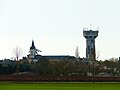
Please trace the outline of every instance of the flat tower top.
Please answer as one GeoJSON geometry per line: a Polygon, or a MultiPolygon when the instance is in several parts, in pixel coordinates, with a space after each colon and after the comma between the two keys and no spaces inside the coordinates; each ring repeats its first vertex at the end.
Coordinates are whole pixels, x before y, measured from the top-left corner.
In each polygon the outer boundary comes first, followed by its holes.
{"type": "Polygon", "coordinates": [[[83,32],[83,36],[86,38],[92,37],[96,38],[98,35],[98,33],[99,31],[85,30],[83,32]]]}

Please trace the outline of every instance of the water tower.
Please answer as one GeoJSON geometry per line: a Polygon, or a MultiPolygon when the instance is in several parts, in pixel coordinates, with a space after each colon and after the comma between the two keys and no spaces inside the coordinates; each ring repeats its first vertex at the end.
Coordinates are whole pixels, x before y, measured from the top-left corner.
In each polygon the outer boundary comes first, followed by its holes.
{"type": "Polygon", "coordinates": [[[83,29],[83,35],[86,39],[86,59],[92,61],[96,60],[96,56],[95,47],[95,39],[98,35],[98,30],[92,31],[94,30],[89,30],[83,29]]]}

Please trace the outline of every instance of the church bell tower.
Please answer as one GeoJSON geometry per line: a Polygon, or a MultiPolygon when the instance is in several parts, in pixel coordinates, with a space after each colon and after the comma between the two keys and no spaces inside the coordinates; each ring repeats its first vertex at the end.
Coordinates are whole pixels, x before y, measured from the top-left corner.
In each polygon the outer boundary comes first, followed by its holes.
{"type": "Polygon", "coordinates": [[[35,58],[35,57],[37,54],[37,50],[34,44],[34,41],[32,39],[32,44],[30,48],[30,52],[29,50],[30,53],[29,58],[35,58]]]}

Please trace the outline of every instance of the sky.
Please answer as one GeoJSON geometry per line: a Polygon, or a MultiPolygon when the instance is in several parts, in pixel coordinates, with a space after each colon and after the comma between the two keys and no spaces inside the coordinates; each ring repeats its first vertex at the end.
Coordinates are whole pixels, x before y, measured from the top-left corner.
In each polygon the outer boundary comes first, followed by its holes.
{"type": "Polygon", "coordinates": [[[15,57],[13,53],[13,50],[16,46],[21,48],[23,52],[23,56],[27,56],[32,42],[32,40],[34,40],[36,48],[42,51],[42,52],[38,54],[45,55],[68,55],[75,56],[75,50],[78,45],[80,57],[85,57],[86,47],[86,41],[84,37],[83,36],[83,28],[85,27],[93,30],[97,30],[99,27],[99,34],[97,38],[96,39],[96,52],[97,56],[99,56],[98,60],[103,60],[108,59],[113,57],[117,59],[120,55],[120,40],[119,42],[120,36],[120,0],[0,0],[0,59],[9,58],[15,57]]]}

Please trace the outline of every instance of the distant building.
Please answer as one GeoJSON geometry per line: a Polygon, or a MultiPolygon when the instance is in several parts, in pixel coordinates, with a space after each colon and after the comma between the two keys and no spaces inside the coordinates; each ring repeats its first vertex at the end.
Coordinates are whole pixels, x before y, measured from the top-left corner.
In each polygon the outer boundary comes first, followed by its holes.
{"type": "Polygon", "coordinates": [[[51,61],[55,61],[68,60],[72,60],[77,59],[73,56],[65,55],[55,55],[51,56],[41,56],[48,59],[51,61]]]}
{"type": "Polygon", "coordinates": [[[28,62],[36,62],[41,59],[47,59],[51,61],[55,61],[66,60],[72,60],[77,59],[73,56],[65,55],[54,55],[46,56],[48,55],[45,56],[39,55],[38,52],[42,52],[40,50],[36,49],[35,44],[34,46],[34,42],[32,39],[32,44],[30,48],[29,53],[27,56],[28,56],[27,59],[28,57],[28,62]]]}

